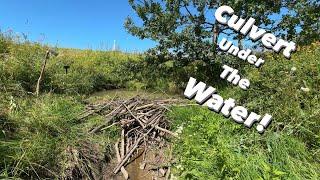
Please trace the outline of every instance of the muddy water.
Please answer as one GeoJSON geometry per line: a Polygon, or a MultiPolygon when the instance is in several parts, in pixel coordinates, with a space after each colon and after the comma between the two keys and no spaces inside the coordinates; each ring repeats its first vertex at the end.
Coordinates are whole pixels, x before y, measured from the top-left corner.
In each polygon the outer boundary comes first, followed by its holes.
{"type": "Polygon", "coordinates": [[[151,172],[149,172],[146,170],[141,169],[140,166],[143,162],[143,156],[141,155],[137,158],[131,163],[126,167],[126,169],[130,177],[130,180],[153,180],[151,172]]]}

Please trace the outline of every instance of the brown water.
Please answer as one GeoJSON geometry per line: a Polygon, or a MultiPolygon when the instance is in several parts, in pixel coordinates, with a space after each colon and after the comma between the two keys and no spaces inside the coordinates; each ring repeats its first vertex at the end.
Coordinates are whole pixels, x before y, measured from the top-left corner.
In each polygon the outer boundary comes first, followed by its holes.
{"type": "Polygon", "coordinates": [[[143,156],[141,155],[138,157],[131,163],[126,167],[126,169],[128,173],[130,178],[128,179],[133,180],[152,180],[153,178],[152,172],[148,172],[147,170],[141,169],[140,168],[140,164],[143,163],[143,156]]]}

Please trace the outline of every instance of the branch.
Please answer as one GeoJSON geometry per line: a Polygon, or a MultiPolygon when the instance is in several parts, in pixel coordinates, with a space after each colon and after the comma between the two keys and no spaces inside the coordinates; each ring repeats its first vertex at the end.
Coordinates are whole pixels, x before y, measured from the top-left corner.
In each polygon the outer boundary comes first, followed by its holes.
{"type": "MultiPolygon", "coordinates": [[[[116,155],[118,163],[121,162],[121,157],[119,151],[119,147],[118,149],[119,142],[116,142],[115,147],[116,155]]],[[[120,169],[123,175],[126,180],[130,178],[129,177],[128,173],[122,165],[121,169],[120,169]]]]}
{"type": "Polygon", "coordinates": [[[179,137],[178,136],[177,134],[170,131],[166,129],[162,128],[157,125],[156,124],[155,129],[157,129],[164,132],[169,134],[175,137],[179,137]]]}
{"type": "Polygon", "coordinates": [[[194,17],[189,10],[185,4],[184,7],[185,8],[189,15],[190,17],[191,15],[191,20],[194,21],[194,17]]]}
{"type": "Polygon", "coordinates": [[[215,24],[214,23],[206,22],[203,23],[209,25],[214,26],[215,24]]]}

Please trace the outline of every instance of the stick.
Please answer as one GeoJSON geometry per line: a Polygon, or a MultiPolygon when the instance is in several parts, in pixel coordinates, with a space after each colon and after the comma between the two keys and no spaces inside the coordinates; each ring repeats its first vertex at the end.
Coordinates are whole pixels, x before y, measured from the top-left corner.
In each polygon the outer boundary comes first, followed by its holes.
{"type": "Polygon", "coordinates": [[[125,152],[125,139],[124,135],[125,137],[125,133],[124,129],[122,129],[121,138],[121,149],[120,150],[121,156],[123,159],[125,152]]]}
{"type": "Polygon", "coordinates": [[[77,119],[78,121],[83,119],[95,113],[99,112],[104,109],[111,104],[112,104],[113,100],[113,99],[108,103],[106,104],[101,107],[97,108],[99,109],[92,110],[85,114],[81,116],[77,119]]]}
{"type": "Polygon", "coordinates": [[[175,137],[179,137],[178,136],[177,134],[170,131],[166,129],[162,128],[157,125],[156,124],[155,129],[157,129],[164,132],[169,134],[175,137]]]}
{"type": "Polygon", "coordinates": [[[118,145],[119,147],[119,143],[118,140],[115,144],[116,158],[117,156],[118,163],[120,159],[121,162],[121,156],[120,155],[118,145]]]}
{"type": "Polygon", "coordinates": [[[137,110],[138,110],[146,108],[151,107],[155,104],[152,103],[150,104],[149,104],[137,107],[137,108],[134,109],[137,110]]]}
{"type": "Polygon", "coordinates": [[[113,172],[114,172],[115,175],[125,163],[133,153],[139,145],[142,139],[150,133],[153,129],[153,126],[147,133],[143,135],[139,138],[137,140],[133,147],[131,149],[122,160],[115,168],[113,172]]]}
{"type": "Polygon", "coordinates": [[[168,180],[169,180],[171,171],[171,167],[169,166],[167,171],[166,174],[165,179],[168,180]]]}
{"type": "Polygon", "coordinates": [[[169,111],[172,112],[171,110],[164,105],[162,104],[160,104],[160,106],[169,111]]]}
{"type": "Polygon", "coordinates": [[[145,128],[145,125],[135,116],[133,114],[129,108],[124,104],[123,104],[128,111],[132,116],[133,118],[137,120],[142,127],[145,128]]]}
{"type": "MultiPolygon", "coordinates": [[[[100,129],[100,131],[106,130],[107,129],[115,125],[119,124],[119,122],[115,122],[117,123],[114,123],[106,127],[100,129]]],[[[92,133],[97,133],[95,132],[89,132],[92,133]]]]}
{"type": "MultiPolygon", "coordinates": [[[[119,162],[121,162],[121,157],[119,153],[119,147],[118,149],[119,142],[117,141],[115,145],[115,149],[118,163],[119,162]]],[[[126,180],[130,177],[129,176],[127,172],[123,166],[121,167],[121,171],[123,175],[126,180]]]]}
{"type": "Polygon", "coordinates": [[[129,124],[135,121],[135,119],[122,119],[121,121],[120,119],[120,123],[123,127],[123,125],[129,124]]]}
{"type": "Polygon", "coordinates": [[[37,82],[36,89],[36,96],[39,96],[40,89],[40,85],[44,76],[44,74],[47,62],[50,56],[50,50],[47,50],[46,53],[45,57],[41,70],[40,75],[37,82]]]}
{"type": "Polygon", "coordinates": [[[103,124],[101,125],[97,127],[96,127],[90,131],[88,132],[91,134],[96,133],[101,130],[105,128],[106,126],[106,124],[103,124]]]}
{"type": "Polygon", "coordinates": [[[131,137],[130,137],[128,138],[127,139],[126,148],[126,152],[130,151],[129,150],[129,149],[131,142],[131,137]]]}
{"type": "Polygon", "coordinates": [[[118,112],[119,113],[118,111],[120,110],[122,105],[129,101],[130,100],[127,100],[125,101],[116,108],[111,112],[105,116],[107,117],[111,115],[115,116],[118,112]]]}
{"type": "Polygon", "coordinates": [[[162,116],[161,113],[157,113],[159,114],[156,114],[156,116],[152,116],[154,117],[150,119],[152,120],[149,120],[148,126],[151,125],[157,124],[153,122],[157,122],[162,116]]]}
{"type": "Polygon", "coordinates": [[[91,134],[96,133],[103,130],[107,129],[117,124],[119,124],[119,122],[114,123],[108,126],[107,127],[108,122],[106,122],[106,123],[96,127],[88,132],[91,134]]]}

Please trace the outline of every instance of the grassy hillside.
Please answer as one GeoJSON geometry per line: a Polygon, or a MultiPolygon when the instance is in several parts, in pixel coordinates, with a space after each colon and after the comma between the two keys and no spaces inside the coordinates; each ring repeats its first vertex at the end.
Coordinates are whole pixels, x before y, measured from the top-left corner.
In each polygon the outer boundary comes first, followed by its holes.
{"type": "Polygon", "coordinates": [[[262,114],[267,112],[273,115],[273,123],[262,136],[254,128],[248,129],[208,110],[201,107],[177,107],[168,115],[174,122],[173,130],[181,131],[179,139],[174,140],[176,162],[174,166],[174,174],[184,179],[319,179],[320,166],[319,151],[320,141],[319,136],[320,98],[320,53],[319,44],[314,44],[300,49],[290,61],[277,55],[265,54],[266,65],[259,69],[237,63],[238,59],[231,59],[225,62],[238,67],[251,80],[251,87],[247,92],[218,80],[219,72],[211,76],[205,75],[200,61],[185,67],[177,67],[173,61],[158,64],[157,59],[147,58],[142,55],[128,54],[120,52],[114,52],[68,49],[56,49],[58,56],[50,58],[45,73],[45,78],[41,86],[41,94],[38,98],[33,95],[47,47],[36,43],[15,41],[9,37],[0,34],[0,178],[42,178],[66,177],[69,169],[75,166],[70,159],[73,151],[82,154],[96,152],[80,158],[80,163],[84,162],[91,166],[106,162],[109,157],[104,157],[104,153],[112,155],[111,145],[119,134],[116,127],[100,134],[87,134],[88,130],[105,119],[97,116],[78,122],[77,118],[87,103],[98,99],[92,93],[104,90],[116,89],[107,94],[108,98],[120,92],[117,96],[126,97],[130,94],[125,91],[118,91],[117,88],[145,90],[157,90],[161,92],[176,92],[180,95],[187,79],[191,76],[204,81],[217,82],[213,85],[224,98],[232,97],[252,111],[262,114]],[[62,66],[71,66],[67,74],[62,66]]]}
{"type": "MultiPolygon", "coordinates": [[[[54,49],[58,54],[58,56],[51,56],[48,62],[45,74],[45,78],[41,90],[49,92],[79,94],[87,94],[104,89],[112,89],[118,87],[124,87],[128,78],[121,72],[119,71],[125,62],[141,60],[143,56],[123,53],[121,52],[113,52],[86,50],[64,49],[54,49]],[[64,66],[70,66],[67,75],[65,71],[64,66]]],[[[22,42],[20,43],[12,40],[8,37],[0,36],[3,50],[0,57],[0,65],[1,69],[0,74],[2,89],[7,88],[16,88],[18,87],[26,91],[31,92],[35,91],[35,86],[40,73],[41,68],[46,52],[49,48],[36,43],[26,42],[22,42]]]]}
{"type": "Polygon", "coordinates": [[[126,87],[129,80],[121,70],[124,62],[141,60],[142,56],[117,52],[107,52],[87,50],[63,49],[55,49],[59,54],[55,57],[50,58],[46,68],[44,80],[41,85],[41,94],[39,98],[33,95],[45,55],[49,47],[27,41],[21,42],[14,40],[9,36],[0,35],[0,108],[0,170],[0,178],[7,178],[11,177],[28,179],[32,178],[65,177],[64,172],[73,164],[67,160],[71,157],[67,149],[76,149],[80,151],[83,147],[99,153],[99,161],[103,162],[104,153],[111,149],[107,147],[117,135],[117,131],[111,131],[97,135],[88,135],[88,131],[99,122],[104,121],[101,117],[94,117],[84,122],[77,121],[79,114],[84,110],[85,100],[88,94],[102,90],[126,87]],[[67,75],[63,66],[71,66],[67,75]]]}
{"type": "MultiPolygon", "coordinates": [[[[44,79],[40,87],[41,92],[38,98],[34,94],[37,81],[39,77],[46,51],[52,48],[36,43],[26,41],[20,42],[9,36],[0,35],[0,130],[0,178],[19,178],[28,179],[32,178],[41,179],[46,178],[69,177],[68,170],[84,164],[88,166],[101,166],[107,163],[112,154],[112,145],[118,136],[117,128],[98,134],[89,134],[88,131],[104,121],[103,117],[98,116],[90,118],[85,121],[78,121],[79,116],[88,102],[93,102],[98,99],[95,93],[104,90],[114,90],[105,94],[110,98],[130,96],[131,92],[121,90],[117,88],[139,89],[140,93],[135,92],[132,94],[140,94],[148,88],[157,89],[161,92],[156,86],[167,82],[160,78],[153,79],[156,75],[149,76],[153,70],[147,67],[143,55],[118,52],[69,49],[54,49],[59,55],[49,59],[46,67],[44,79]],[[70,159],[75,150],[81,157],[76,164],[70,159]],[[70,66],[67,75],[64,68],[65,65],[70,66]],[[88,151],[96,154],[88,154],[88,151]]],[[[79,172],[78,177],[84,175],[79,172]]],[[[155,94],[151,95],[160,96],[155,94]]]]}

